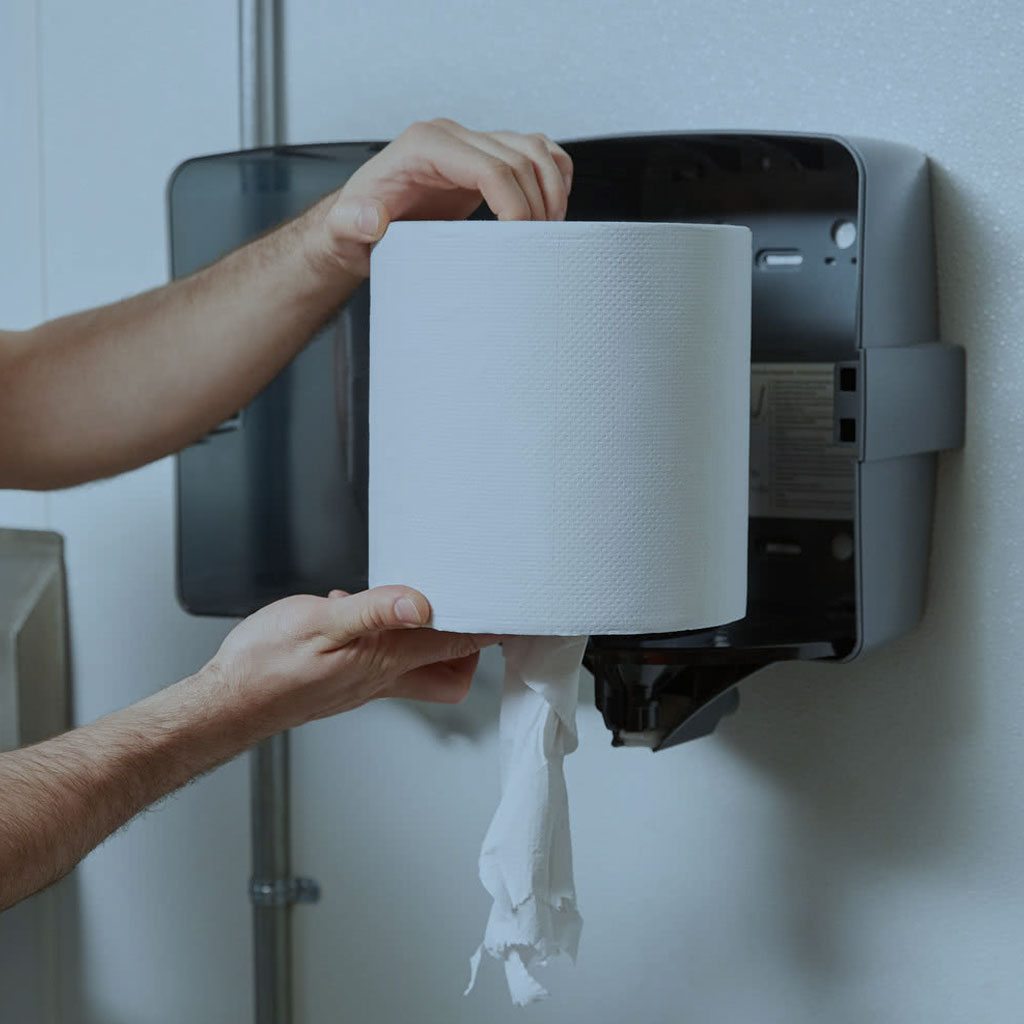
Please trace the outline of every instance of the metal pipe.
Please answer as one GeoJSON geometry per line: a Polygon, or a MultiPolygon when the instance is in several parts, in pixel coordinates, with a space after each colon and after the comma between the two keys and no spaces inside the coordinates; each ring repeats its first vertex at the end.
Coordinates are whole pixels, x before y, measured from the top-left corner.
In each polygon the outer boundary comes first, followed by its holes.
{"type": "Polygon", "coordinates": [[[240,141],[242,148],[256,148],[278,145],[284,141],[283,66],[282,50],[283,28],[283,0],[239,0],[240,141]]]}
{"type": "Polygon", "coordinates": [[[250,754],[252,874],[250,893],[253,905],[254,1018],[257,1024],[291,1024],[292,1014],[290,843],[289,814],[289,759],[288,734],[283,732],[260,743],[250,754]]]}
{"type": "MultiPolygon", "coordinates": [[[[291,906],[299,896],[300,886],[291,876],[289,814],[289,756],[287,732],[262,741],[250,755],[252,873],[250,886],[253,914],[254,996],[256,1024],[290,1024],[292,1017],[291,906]]],[[[281,33],[282,0],[239,0],[239,85],[240,143],[243,149],[278,145],[283,141],[281,33]]]]}

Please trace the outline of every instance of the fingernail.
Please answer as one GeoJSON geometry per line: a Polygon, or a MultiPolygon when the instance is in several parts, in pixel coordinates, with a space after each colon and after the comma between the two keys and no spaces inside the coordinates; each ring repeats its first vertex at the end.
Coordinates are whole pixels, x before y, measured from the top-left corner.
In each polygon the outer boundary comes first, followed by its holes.
{"type": "Polygon", "coordinates": [[[360,208],[356,218],[356,226],[360,233],[375,238],[379,230],[379,224],[380,220],[379,213],[376,207],[372,205],[365,205],[360,208]]]}
{"type": "Polygon", "coordinates": [[[402,597],[397,600],[394,605],[394,611],[399,621],[411,624],[420,625],[423,621],[421,613],[414,601],[407,597],[402,597]]]}

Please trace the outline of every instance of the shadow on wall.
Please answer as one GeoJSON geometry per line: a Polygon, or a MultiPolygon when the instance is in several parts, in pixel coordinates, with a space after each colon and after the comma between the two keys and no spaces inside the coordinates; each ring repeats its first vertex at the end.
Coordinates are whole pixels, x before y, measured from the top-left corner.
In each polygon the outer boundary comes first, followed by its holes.
{"type": "MultiPolygon", "coordinates": [[[[978,681],[986,679],[986,637],[979,613],[985,567],[968,538],[987,537],[990,510],[978,488],[964,486],[972,465],[988,442],[970,382],[974,352],[968,358],[969,377],[967,445],[963,452],[943,454],[940,463],[927,612],[921,626],[911,635],[851,666],[786,665],[769,668],[745,686],[740,713],[723,723],[718,734],[726,745],[776,780],[791,799],[792,817],[777,855],[790,941],[790,950],[814,974],[841,974],[852,969],[864,932],[848,916],[867,887],[893,873],[930,868],[954,857],[956,838],[970,832],[975,809],[965,787],[965,744],[980,716],[978,681]]],[[[940,316],[942,339],[968,345],[975,340],[961,333],[980,324],[993,288],[981,269],[988,240],[973,216],[965,195],[945,172],[932,166],[941,289],[940,316]]]]}

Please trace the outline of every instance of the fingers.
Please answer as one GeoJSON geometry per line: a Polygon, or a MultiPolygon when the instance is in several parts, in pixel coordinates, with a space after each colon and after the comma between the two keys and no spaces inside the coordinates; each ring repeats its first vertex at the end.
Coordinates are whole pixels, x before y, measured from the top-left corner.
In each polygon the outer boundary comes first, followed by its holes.
{"type": "Polygon", "coordinates": [[[468,695],[479,659],[479,651],[460,658],[415,669],[398,678],[387,691],[386,696],[400,698],[441,703],[458,703],[468,695]]]}
{"type": "Polygon", "coordinates": [[[429,602],[422,594],[412,588],[400,586],[382,586],[349,596],[343,591],[332,591],[327,601],[320,601],[316,621],[317,631],[335,648],[343,647],[362,636],[395,630],[386,643],[387,660],[399,674],[432,664],[453,661],[477,654],[481,648],[500,642],[500,636],[488,634],[467,634],[420,628],[429,621],[431,613],[429,602]]]}
{"type": "Polygon", "coordinates": [[[441,118],[433,122],[463,141],[495,156],[511,169],[530,205],[531,219],[564,219],[572,179],[573,161],[564,150],[543,134],[527,135],[505,131],[487,133],[473,131],[449,119],[441,118]]]}
{"type": "Polygon", "coordinates": [[[500,159],[459,137],[437,123],[415,124],[402,135],[418,158],[426,162],[435,173],[456,187],[480,194],[500,220],[531,220],[530,203],[513,169],[500,159]]]}
{"type": "Polygon", "coordinates": [[[574,172],[574,165],[572,159],[565,149],[546,136],[540,136],[558,169],[562,177],[567,196],[571,191],[574,172]]]}
{"type": "Polygon", "coordinates": [[[412,629],[425,625],[429,620],[431,613],[429,602],[423,595],[411,588],[399,586],[383,586],[345,597],[333,597],[320,603],[317,626],[319,632],[337,646],[343,646],[365,634],[397,629],[412,629]]]}
{"type": "Polygon", "coordinates": [[[543,175],[549,164],[556,184],[561,181],[560,175],[545,147],[536,140],[506,132],[484,133],[472,131],[449,119],[438,119],[434,123],[464,142],[496,157],[501,163],[510,169],[529,206],[530,220],[556,219],[560,210],[557,193],[553,194],[549,207],[542,185],[543,175]]]}
{"type": "Polygon", "coordinates": [[[478,653],[482,648],[498,643],[501,637],[490,635],[457,633],[428,629],[423,629],[390,635],[387,639],[387,652],[390,660],[395,666],[399,674],[425,666],[457,660],[478,653]]]}
{"type": "Polygon", "coordinates": [[[439,119],[414,125],[402,135],[403,149],[414,152],[432,173],[456,187],[480,193],[499,220],[545,219],[559,216],[566,206],[572,170],[571,160],[563,150],[544,136],[524,136],[509,132],[491,134],[472,131],[448,119],[439,119]]]}
{"type": "Polygon", "coordinates": [[[543,134],[526,135],[500,131],[483,136],[502,144],[504,148],[523,153],[530,159],[544,199],[546,220],[561,220],[565,218],[569,193],[571,189],[573,167],[571,158],[563,149],[543,134]]]}

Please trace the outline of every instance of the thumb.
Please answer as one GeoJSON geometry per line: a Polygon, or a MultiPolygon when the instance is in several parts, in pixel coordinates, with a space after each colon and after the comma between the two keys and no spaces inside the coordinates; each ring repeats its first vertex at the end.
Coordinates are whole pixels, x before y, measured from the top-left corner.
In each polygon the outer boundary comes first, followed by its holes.
{"type": "Polygon", "coordinates": [[[390,221],[389,211],[383,202],[373,199],[344,197],[343,193],[329,210],[326,219],[327,227],[334,242],[350,242],[371,243],[381,239],[390,221]]]}
{"type": "Polygon", "coordinates": [[[344,646],[362,635],[386,630],[422,627],[429,621],[431,613],[429,602],[422,594],[412,588],[401,586],[381,586],[349,596],[330,598],[322,603],[322,618],[318,628],[321,633],[339,646],[344,646]]]}

